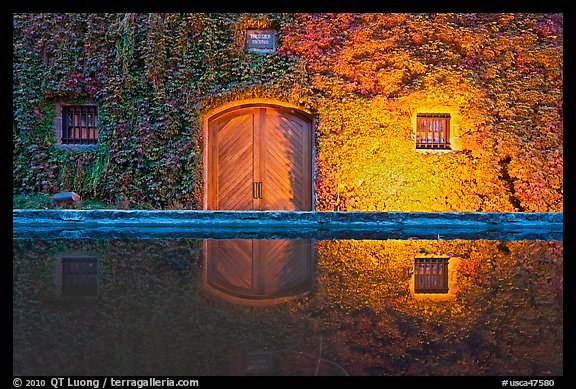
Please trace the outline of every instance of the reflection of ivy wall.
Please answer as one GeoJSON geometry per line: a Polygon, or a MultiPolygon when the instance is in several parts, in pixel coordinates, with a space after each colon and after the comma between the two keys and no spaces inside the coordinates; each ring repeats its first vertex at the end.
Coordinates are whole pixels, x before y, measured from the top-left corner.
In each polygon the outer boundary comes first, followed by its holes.
{"type": "Polygon", "coordinates": [[[14,241],[14,295],[13,314],[14,374],[83,375],[159,375],[245,374],[244,359],[247,353],[266,351],[272,353],[278,374],[315,374],[319,350],[324,360],[319,373],[342,374],[341,366],[350,375],[563,375],[563,242],[521,241],[408,240],[404,241],[317,241],[314,289],[309,294],[272,306],[236,306],[211,296],[202,286],[200,263],[200,241],[187,239],[133,241],[120,239],[104,241],[81,240],[65,241],[14,241]],[[73,299],[56,297],[54,281],[54,255],[70,251],[89,251],[98,255],[98,298],[83,304],[74,303],[73,299]],[[456,275],[457,291],[448,299],[414,298],[409,289],[411,267],[414,257],[424,253],[461,258],[456,275]]]}
{"type": "Polygon", "coordinates": [[[288,349],[302,332],[302,324],[296,323],[289,329],[283,325],[291,319],[286,305],[266,307],[255,310],[221,306],[202,289],[200,262],[200,242],[192,240],[144,241],[116,240],[104,241],[74,240],[70,241],[15,241],[14,254],[14,372],[20,374],[102,375],[207,375],[217,371],[232,374],[236,368],[239,374],[245,373],[243,359],[246,353],[255,351],[288,349]],[[69,296],[57,297],[54,279],[54,254],[88,251],[98,255],[98,297],[84,300],[69,296]]]}
{"type": "Polygon", "coordinates": [[[523,241],[514,242],[453,240],[353,241],[321,241],[317,243],[318,263],[317,292],[307,308],[330,336],[328,348],[356,363],[357,374],[400,375],[467,375],[562,374],[563,344],[563,242],[523,241]],[[457,288],[454,294],[445,299],[412,295],[410,291],[410,271],[416,256],[427,255],[446,255],[458,260],[457,273],[453,274],[457,288]]]}
{"type": "Polygon", "coordinates": [[[228,101],[257,97],[267,97],[297,104],[315,113],[317,128],[317,210],[364,210],[561,211],[563,206],[562,81],[563,18],[557,14],[23,14],[14,16],[14,125],[14,192],[53,192],[72,189],[84,196],[115,202],[127,199],[139,206],[197,209],[201,207],[202,169],[202,114],[228,101]],[[92,99],[99,104],[101,141],[96,151],[56,150],[51,127],[57,101],[80,102],[92,99]],[[426,111],[451,112],[454,153],[443,154],[415,152],[413,134],[415,113],[426,111]],[[278,53],[265,55],[243,51],[243,34],[246,28],[273,28],[279,31],[278,53]]]}

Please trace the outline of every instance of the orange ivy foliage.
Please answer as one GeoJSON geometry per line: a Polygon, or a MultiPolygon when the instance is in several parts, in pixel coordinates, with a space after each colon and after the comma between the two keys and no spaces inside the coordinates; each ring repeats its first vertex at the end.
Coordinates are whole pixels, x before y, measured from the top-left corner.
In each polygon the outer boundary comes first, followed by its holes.
{"type": "Polygon", "coordinates": [[[317,307],[330,307],[330,314],[326,313],[325,332],[332,333],[323,346],[339,355],[347,355],[351,368],[359,368],[354,374],[370,374],[364,368],[371,365],[380,366],[380,373],[388,368],[398,374],[398,366],[391,361],[405,360],[407,353],[421,359],[426,368],[417,362],[405,365],[403,375],[436,374],[440,375],[467,374],[537,374],[551,374],[543,364],[530,367],[521,361],[528,354],[536,360],[559,363],[562,356],[563,242],[463,240],[352,241],[321,241],[317,242],[318,268],[316,295],[305,309],[314,312],[317,307]],[[423,255],[446,255],[458,265],[450,267],[449,278],[453,278],[447,298],[440,299],[410,294],[411,272],[415,257],[423,255]],[[545,322],[558,324],[544,330],[541,324],[545,322]],[[429,350],[429,346],[437,351],[444,350],[440,355],[429,350]]]}
{"type": "Polygon", "coordinates": [[[306,65],[311,103],[318,111],[317,208],[323,210],[479,211],[561,211],[563,190],[562,97],[562,15],[552,14],[299,14],[293,24],[284,28],[284,53],[299,55],[306,65]],[[452,115],[451,142],[454,153],[421,153],[413,149],[416,112],[448,112],[452,115]]]}

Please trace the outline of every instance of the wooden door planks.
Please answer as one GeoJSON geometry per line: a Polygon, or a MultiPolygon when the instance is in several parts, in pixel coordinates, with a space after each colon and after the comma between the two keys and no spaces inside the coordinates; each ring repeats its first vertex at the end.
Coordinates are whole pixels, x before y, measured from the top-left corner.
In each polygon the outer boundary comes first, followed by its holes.
{"type": "Polygon", "coordinates": [[[312,122],[298,116],[290,110],[267,106],[239,108],[212,119],[209,123],[208,190],[208,209],[237,210],[312,210],[311,154],[312,136],[312,122]],[[260,196],[254,196],[254,183],[259,183],[260,196]]]}

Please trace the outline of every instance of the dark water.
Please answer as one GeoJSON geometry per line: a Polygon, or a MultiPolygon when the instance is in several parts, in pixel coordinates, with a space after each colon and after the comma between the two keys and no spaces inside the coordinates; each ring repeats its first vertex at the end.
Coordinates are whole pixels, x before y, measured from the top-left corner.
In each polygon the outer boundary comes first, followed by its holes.
{"type": "Polygon", "coordinates": [[[13,375],[385,375],[563,375],[563,245],[561,240],[428,240],[184,239],[61,239],[49,240],[15,239],[13,245],[13,375]]]}

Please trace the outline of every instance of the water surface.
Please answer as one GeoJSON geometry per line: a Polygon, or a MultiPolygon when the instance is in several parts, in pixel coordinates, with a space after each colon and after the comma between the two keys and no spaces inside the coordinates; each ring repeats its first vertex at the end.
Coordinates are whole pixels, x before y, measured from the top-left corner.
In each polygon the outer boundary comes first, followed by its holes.
{"type": "Polygon", "coordinates": [[[563,245],[561,240],[403,239],[372,240],[256,239],[15,239],[13,245],[13,375],[22,375],[414,375],[563,375],[563,245]]]}

